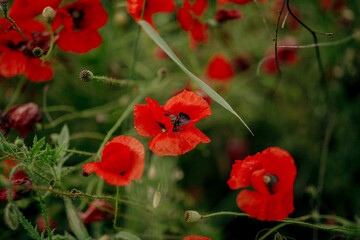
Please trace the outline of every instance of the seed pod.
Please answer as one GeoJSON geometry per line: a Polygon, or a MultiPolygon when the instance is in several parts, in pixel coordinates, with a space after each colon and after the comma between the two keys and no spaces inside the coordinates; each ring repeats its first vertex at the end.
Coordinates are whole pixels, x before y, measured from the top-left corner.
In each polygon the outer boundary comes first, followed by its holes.
{"type": "Polygon", "coordinates": [[[83,82],[89,82],[93,77],[93,73],[91,71],[87,70],[82,70],[79,75],[80,80],[83,82]]]}
{"type": "Polygon", "coordinates": [[[189,210],[185,212],[185,218],[186,222],[194,223],[199,221],[199,219],[200,221],[202,217],[197,211],[191,210],[189,210]]]}
{"type": "Polygon", "coordinates": [[[4,218],[6,223],[12,230],[16,230],[18,228],[19,222],[19,211],[16,205],[12,203],[8,203],[5,208],[4,213],[4,218]]]}

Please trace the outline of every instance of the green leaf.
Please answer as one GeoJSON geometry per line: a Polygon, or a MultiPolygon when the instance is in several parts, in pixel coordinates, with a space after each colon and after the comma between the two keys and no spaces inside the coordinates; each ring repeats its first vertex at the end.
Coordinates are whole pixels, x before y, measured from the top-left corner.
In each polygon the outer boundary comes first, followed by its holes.
{"type": "Polygon", "coordinates": [[[167,44],[153,28],[150,24],[145,21],[141,20],[139,23],[150,38],[180,67],[180,69],[191,79],[210,97],[219,104],[238,118],[244,125],[249,131],[253,135],[254,135],[251,130],[243,120],[223,98],[203,81],[197,77],[190,71],[189,71],[167,44]]]}
{"type": "Polygon", "coordinates": [[[34,157],[40,150],[44,145],[45,143],[45,139],[44,137],[42,138],[38,141],[36,135],[33,140],[33,145],[30,150],[30,155],[32,160],[34,157]]]}
{"type": "Polygon", "coordinates": [[[25,217],[21,212],[21,211],[18,210],[20,222],[28,233],[28,236],[32,238],[33,239],[37,240],[41,240],[41,237],[38,232],[36,228],[38,227],[36,227],[34,228],[31,224],[25,217]]]}
{"type": "Polygon", "coordinates": [[[116,240],[117,239],[130,240],[142,240],[139,237],[131,233],[125,231],[121,231],[119,232],[114,236],[116,240]]]}
{"type": "Polygon", "coordinates": [[[75,207],[70,199],[65,197],[64,199],[66,212],[69,223],[72,230],[77,238],[77,239],[81,240],[85,240],[89,238],[88,232],[87,231],[83,223],[79,217],[78,215],[75,207]]]}
{"type": "Polygon", "coordinates": [[[58,146],[62,147],[62,146],[66,149],[68,148],[69,144],[69,130],[66,124],[65,124],[62,129],[61,131],[57,142],[58,146]]]}

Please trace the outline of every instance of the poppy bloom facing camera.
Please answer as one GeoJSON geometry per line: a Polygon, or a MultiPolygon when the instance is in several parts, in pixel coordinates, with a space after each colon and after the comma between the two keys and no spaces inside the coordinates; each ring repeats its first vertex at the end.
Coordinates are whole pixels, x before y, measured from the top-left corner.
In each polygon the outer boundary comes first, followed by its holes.
{"type": "Polygon", "coordinates": [[[142,176],[144,168],[144,162],[145,154],[143,145],[139,141],[132,137],[126,136],[120,136],[116,137],[105,145],[101,153],[102,159],[100,162],[96,162],[84,164],[83,167],[84,171],[89,174],[94,171],[98,176],[102,178],[109,184],[119,186],[124,186],[130,184],[130,180],[134,180],[138,179],[142,176]]]}
{"type": "Polygon", "coordinates": [[[209,143],[211,140],[193,125],[201,119],[212,114],[209,104],[201,97],[195,93],[184,90],[184,91],[173,97],[164,106],[160,106],[156,101],[149,98],[146,98],[148,105],[135,105],[134,114],[135,125],[137,133],[144,137],[156,136],[149,142],[149,148],[158,155],[163,156],[175,156],[186,153],[194,148],[200,143],[209,143]]]}
{"type": "Polygon", "coordinates": [[[297,171],[292,157],[288,152],[277,147],[271,147],[253,156],[249,156],[242,160],[236,160],[232,167],[231,176],[227,183],[231,189],[237,189],[252,186],[255,191],[246,190],[242,190],[238,195],[236,200],[238,207],[252,217],[262,220],[273,221],[278,220],[282,220],[288,216],[294,209],[293,202],[293,185],[297,171]]]}

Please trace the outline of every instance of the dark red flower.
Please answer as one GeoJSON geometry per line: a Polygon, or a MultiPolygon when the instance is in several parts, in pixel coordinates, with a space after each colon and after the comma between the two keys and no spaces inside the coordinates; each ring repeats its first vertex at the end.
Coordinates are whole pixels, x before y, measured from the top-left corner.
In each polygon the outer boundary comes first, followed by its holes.
{"type": "Polygon", "coordinates": [[[197,49],[198,43],[206,43],[208,38],[208,29],[207,25],[202,23],[199,19],[206,9],[208,4],[206,0],[196,0],[191,4],[190,0],[184,0],[183,7],[178,8],[177,16],[177,20],[181,28],[186,32],[190,32],[190,49],[197,49]]]}
{"type": "Polygon", "coordinates": [[[135,124],[136,130],[140,136],[147,137],[156,136],[149,141],[149,148],[158,155],[162,156],[166,155],[175,156],[186,153],[194,148],[200,143],[209,143],[211,140],[193,125],[201,119],[210,115],[211,115],[211,110],[209,105],[205,100],[195,93],[184,90],[184,91],[168,100],[165,106],[160,106],[156,101],[149,98],[146,98],[148,105],[135,105],[134,114],[135,124]]]}
{"type": "MultiPolygon", "coordinates": [[[[287,9],[286,2],[279,23],[281,26],[287,14],[288,16],[286,20],[286,22],[288,26],[291,31],[297,31],[299,28],[299,24],[297,20],[290,15],[288,15],[288,10],[287,9]]],[[[278,0],[272,3],[272,9],[273,21],[276,23],[278,21],[279,13],[282,7],[283,1],[284,0],[278,0]]],[[[291,5],[290,6],[290,7],[292,11],[297,17],[301,18],[301,16],[299,12],[296,8],[291,5]]]]}
{"type": "Polygon", "coordinates": [[[318,0],[322,9],[325,11],[333,11],[335,12],[341,9],[345,6],[346,6],[346,0],[318,0]]]}
{"type": "Polygon", "coordinates": [[[42,114],[40,109],[38,105],[34,103],[29,103],[21,105],[16,105],[10,108],[7,113],[9,117],[10,127],[15,129],[19,132],[21,136],[25,138],[29,132],[33,130],[36,122],[40,122],[42,119],[42,114]]]}
{"type": "Polygon", "coordinates": [[[66,5],[61,8],[56,10],[57,12],[52,24],[53,31],[56,31],[62,24],[64,27],[59,33],[59,39],[57,43],[62,50],[77,53],[85,53],[101,45],[102,41],[101,35],[99,34],[98,29],[104,26],[107,22],[108,16],[99,0],[80,0],[73,3],[66,5]]]}
{"type": "Polygon", "coordinates": [[[51,37],[49,32],[45,31],[45,26],[39,22],[31,20],[18,24],[22,31],[28,39],[28,41],[18,33],[5,18],[0,18],[0,75],[7,77],[12,77],[18,74],[25,74],[28,79],[35,82],[48,81],[53,77],[53,71],[49,62],[46,61],[44,65],[41,64],[42,60],[34,56],[33,51],[34,47],[40,47],[43,51],[46,54],[49,49],[51,37]]]}
{"type": "Polygon", "coordinates": [[[104,200],[97,200],[99,199],[92,201],[92,203],[90,204],[88,209],[84,212],[78,212],[80,218],[83,222],[85,224],[92,223],[90,222],[100,221],[108,218],[112,218],[113,217],[113,213],[115,209],[104,200]]]}
{"type": "Polygon", "coordinates": [[[227,141],[226,146],[227,153],[228,157],[232,164],[236,159],[241,159],[246,157],[249,153],[250,148],[249,144],[250,143],[246,140],[231,139],[227,141]]]}
{"type": "Polygon", "coordinates": [[[182,240],[212,240],[209,238],[197,235],[191,235],[186,237],[182,240]]]}
{"type": "Polygon", "coordinates": [[[84,171],[89,174],[94,171],[98,176],[102,178],[109,184],[119,186],[123,186],[131,184],[130,180],[134,180],[138,179],[142,176],[144,168],[144,162],[145,154],[143,145],[139,141],[132,137],[126,136],[120,136],[116,137],[105,145],[101,153],[102,158],[101,162],[97,162],[89,163],[83,165],[84,171]]]}
{"type": "MultiPolygon", "coordinates": [[[[278,50],[278,58],[280,66],[287,64],[292,65],[296,65],[298,61],[298,49],[296,48],[288,47],[290,48],[283,47],[279,47],[278,50]]],[[[265,57],[265,60],[262,66],[263,71],[268,74],[277,74],[278,72],[276,64],[275,54],[273,48],[271,48],[267,53],[265,57]]],[[[298,45],[297,40],[291,37],[287,37],[282,41],[278,43],[278,46],[296,46],[298,45]]]]}
{"type": "Polygon", "coordinates": [[[61,1],[62,0],[35,0],[37,1],[29,0],[15,0],[11,6],[11,8],[9,12],[9,16],[12,18],[18,23],[18,21],[26,21],[31,20],[42,13],[43,9],[48,6],[53,8],[57,8],[61,1]]]}
{"type": "Polygon", "coordinates": [[[8,133],[10,129],[9,116],[4,112],[0,110],[0,133],[4,136],[6,136],[8,133]]]}
{"type": "Polygon", "coordinates": [[[234,72],[233,68],[231,64],[225,56],[221,54],[215,54],[210,60],[206,68],[206,75],[209,79],[222,82],[227,82],[231,80],[234,76],[234,72]]]}
{"type": "MultiPolygon", "coordinates": [[[[222,5],[232,3],[240,5],[244,5],[254,1],[255,0],[218,0],[217,3],[218,5],[222,5]]],[[[265,0],[261,0],[259,1],[264,3],[267,1],[265,0]]]]}
{"type": "MultiPolygon", "coordinates": [[[[28,189],[20,189],[18,190],[13,187],[12,190],[12,199],[15,200],[19,200],[27,196],[30,192],[30,190],[28,189]]],[[[12,180],[12,185],[29,186],[33,185],[32,184],[32,181],[28,178],[27,177],[23,178],[15,178],[15,176],[12,180]]],[[[0,191],[0,201],[8,201],[8,189],[6,188],[1,188],[0,191]]]]}
{"type": "Polygon", "coordinates": [[[222,23],[232,20],[241,19],[243,16],[242,12],[238,10],[234,9],[230,10],[225,9],[221,9],[216,12],[215,19],[217,22],[222,23]]]}
{"type": "MultiPolygon", "coordinates": [[[[145,5],[143,20],[148,22],[150,24],[155,28],[152,15],[158,13],[171,13],[175,11],[175,9],[176,5],[174,0],[146,0],[145,5]]],[[[127,0],[127,9],[129,13],[135,20],[137,22],[141,20],[141,15],[143,7],[144,0],[127,0]]]]}
{"type": "MultiPolygon", "coordinates": [[[[18,164],[15,157],[11,156],[7,160],[6,157],[3,161],[3,172],[6,178],[9,178],[10,173],[12,168],[18,164]],[[13,160],[10,160],[11,159],[13,160]]],[[[26,177],[27,177],[25,172],[24,171],[24,170],[18,168],[13,177],[13,179],[22,179],[26,177]]]]}
{"type": "Polygon", "coordinates": [[[238,55],[233,58],[233,63],[234,67],[237,72],[243,72],[249,69],[251,65],[252,59],[251,55],[247,53],[239,55],[238,55]]]}
{"type": "Polygon", "coordinates": [[[264,150],[264,151],[253,156],[249,156],[242,160],[236,160],[232,167],[231,176],[227,183],[231,189],[245,188],[250,186],[254,187],[254,191],[246,190],[241,190],[236,199],[238,207],[252,217],[262,220],[272,221],[285,219],[294,209],[293,202],[293,186],[296,174],[296,167],[293,159],[288,152],[277,147],[272,147],[264,150]]]}
{"type": "MultiPolygon", "coordinates": [[[[40,233],[42,233],[44,230],[47,235],[47,229],[45,220],[43,215],[41,215],[37,217],[36,221],[37,231],[40,233]]],[[[47,216],[48,223],[51,231],[56,228],[57,228],[57,223],[48,215],[47,216]]]]}

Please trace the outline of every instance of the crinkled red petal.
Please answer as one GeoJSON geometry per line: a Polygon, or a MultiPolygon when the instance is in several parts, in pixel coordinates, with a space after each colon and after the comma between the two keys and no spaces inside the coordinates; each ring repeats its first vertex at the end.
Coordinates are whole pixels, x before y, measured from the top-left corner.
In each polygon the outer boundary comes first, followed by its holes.
{"type": "Polygon", "coordinates": [[[141,136],[145,137],[149,137],[154,136],[161,132],[162,130],[153,114],[148,105],[135,105],[134,110],[134,122],[137,133],[141,136]]]}
{"type": "Polygon", "coordinates": [[[94,172],[100,177],[104,179],[108,184],[112,185],[121,186],[125,186],[130,184],[130,180],[124,176],[103,170],[101,167],[101,162],[95,162],[91,163],[88,163],[83,165],[83,168],[85,172],[89,174],[93,172],[94,172]]]}

